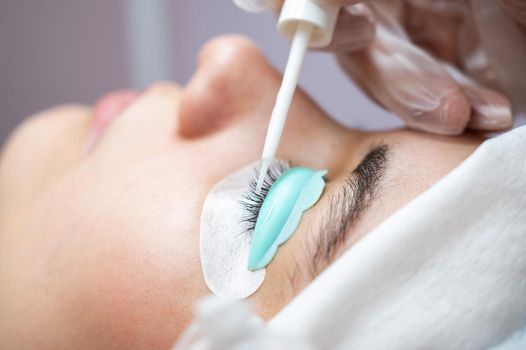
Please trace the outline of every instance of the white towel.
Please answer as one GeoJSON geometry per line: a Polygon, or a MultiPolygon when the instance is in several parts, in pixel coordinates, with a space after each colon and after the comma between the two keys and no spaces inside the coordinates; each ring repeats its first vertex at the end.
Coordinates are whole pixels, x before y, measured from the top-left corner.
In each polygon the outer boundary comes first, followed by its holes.
{"type": "Polygon", "coordinates": [[[389,218],[344,254],[266,325],[261,322],[247,323],[252,316],[239,317],[242,304],[224,301],[207,301],[201,309],[200,315],[180,344],[179,349],[216,349],[217,338],[227,339],[219,349],[351,349],[356,350],[395,349],[526,349],[524,331],[526,324],[526,125],[486,142],[455,170],[389,218]],[[239,322],[231,322],[231,326],[222,329],[219,335],[215,332],[211,314],[223,321],[238,315],[239,322]]]}

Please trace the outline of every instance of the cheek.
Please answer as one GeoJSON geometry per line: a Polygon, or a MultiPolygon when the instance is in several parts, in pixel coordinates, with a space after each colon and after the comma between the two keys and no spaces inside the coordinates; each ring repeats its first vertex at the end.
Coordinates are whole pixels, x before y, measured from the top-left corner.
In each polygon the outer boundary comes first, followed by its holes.
{"type": "Polygon", "coordinates": [[[32,227],[28,231],[32,237],[32,248],[20,247],[21,251],[28,252],[26,260],[31,262],[27,269],[33,277],[25,286],[38,292],[41,300],[38,317],[45,324],[52,319],[54,326],[48,331],[53,334],[67,330],[67,336],[56,336],[58,343],[70,342],[100,349],[169,348],[191,320],[193,303],[208,293],[201,276],[198,243],[198,198],[193,187],[181,189],[178,183],[190,183],[176,178],[167,180],[159,174],[175,172],[150,164],[139,169],[127,168],[124,173],[117,169],[97,170],[97,177],[90,171],[79,171],[83,174],[66,179],[43,199],[36,219],[31,217],[32,227]],[[92,184],[93,177],[100,180],[92,184]]]}
{"type": "Polygon", "coordinates": [[[65,172],[71,170],[81,160],[83,155],[82,150],[88,133],[91,116],[91,112],[88,108],[70,105],[72,106],[62,106],[38,113],[22,123],[10,137],[1,153],[0,166],[0,190],[2,194],[2,200],[0,204],[3,214],[9,209],[32,202],[38,193],[42,191],[65,172]]]}
{"type": "MultiPolygon", "coordinates": [[[[80,302],[73,308],[90,317],[84,317],[86,324],[80,325],[82,329],[94,331],[94,338],[101,342],[103,346],[130,348],[142,344],[150,348],[169,348],[191,319],[192,313],[191,307],[198,298],[206,294],[206,290],[199,277],[200,273],[198,258],[194,249],[184,239],[180,239],[177,246],[153,241],[144,237],[145,232],[138,232],[128,229],[126,236],[105,242],[91,262],[86,265],[86,272],[79,283],[80,288],[75,298],[80,302]],[[122,242],[123,238],[128,242],[122,242]]],[[[175,238],[187,232],[174,232],[175,238]]],[[[148,230],[151,235],[158,234],[148,230]]]]}
{"type": "Polygon", "coordinates": [[[192,313],[192,305],[201,297],[208,293],[201,276],[199,257],[197,222],[195,220],[195,209],[191,198],[195,197],[181,192],[177,198],[166,194],[166,190],[175,186],[162,186],[156,187],[149,184],[147,189],[141,189],[139,183],[133,189],[128,188],[125,193],[109,205],[107,209],[112,212],[111,221],[104,222],[94,229],[94,235],[98,237],[93,244],[95,246],[87,264],[88,268],[81,294],[86,302],[79,304],[97,320],[91,323],[99,329],[101,335],[108,334],[112,335],[112,342],[122,343],[130,348],[139,344],[154,348],[169,348],[180,333],[191,319],[192,313]]]}

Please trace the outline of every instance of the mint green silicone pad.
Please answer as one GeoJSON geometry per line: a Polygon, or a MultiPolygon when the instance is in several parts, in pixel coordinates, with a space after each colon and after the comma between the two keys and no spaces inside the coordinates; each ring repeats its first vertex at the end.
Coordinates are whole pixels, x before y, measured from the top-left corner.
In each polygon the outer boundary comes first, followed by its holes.
{"type": "Polygon", "coordinates": [[[325,186],[324,176],[328,174],[326,170],[318,171],[308,168],[296,167],[288,170],[272,185],[263,203],[257,220],[249,253],[248,270],[255,271],[265,268],[273,259],[277,252],[278,248],[288,240],[296,230],[304,212],[316,204],[320,198],[325,186]]]}

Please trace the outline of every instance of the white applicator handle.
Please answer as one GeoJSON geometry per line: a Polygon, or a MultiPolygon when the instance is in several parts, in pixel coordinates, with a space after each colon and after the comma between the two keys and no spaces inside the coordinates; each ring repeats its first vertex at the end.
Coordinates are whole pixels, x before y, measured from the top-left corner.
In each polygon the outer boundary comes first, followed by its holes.
{"type": "Polygon", "coordinates": [[[289,57],[281,85],[271,117],[266,137],[262,158],[262,164],[256,190],[260,190],[269,167],[276,154],[277,150],[295,91],[298,82],[301,69],[311,36],[312,32],[312,25],[305,23],[300,23],[294,36],[289,57]]]}
{"type": "Polygon", "coordinates": [[[262,164],[257,184],[257,191],[261,189],[270,164],[275,157],[298,81],[306,52],[309,47],[318,48],[330,44],[340,7],[333,7],[319,5],[312,0],[285,0],[278,23],[278,30],[286,37],[292,40],[292,46],[282,82],[272,114],[267,133],[262,158],[262,164]]]}

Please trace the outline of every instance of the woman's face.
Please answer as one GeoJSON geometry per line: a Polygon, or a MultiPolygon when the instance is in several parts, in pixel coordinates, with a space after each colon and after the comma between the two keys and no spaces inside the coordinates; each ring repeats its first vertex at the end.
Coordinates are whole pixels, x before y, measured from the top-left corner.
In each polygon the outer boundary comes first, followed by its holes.
{"type": "MultiPolygon", "coordinates": [[[[211,41],[202,49],[196,74],[184,89],[172,84],[156,84],[136,98],[115,95],[102,101],[94,110],[77,106],[65,106],[42,112],[22,125],[12,137],[3,153],[0,169],[0,336],[6,349],[18,348],[168,349],[192,317],[192,304],[209,293],[202,277],[199,253],[199,223],[202,204],[209,191],[217,182],[259,157],[269,117],[281,78],[252,44],[239,37],[224,37],[211,41]],[[102,133],[92,131],[105,118],[113,121],[102,133]]],[[[343,251],[401,207],[441,178],[468,156],[481,141],[474,137],[440,137],[408,131],[369,133],[346,129],[334,123],[301,91],[295,97],[278,156],[297,165],[329,170],[328,183],[324,194],[316,206],[307,212],[297,232],[280,250],[268,269],[265,283],[248,301],[263,318],[270,318],[343,251]]]]}

